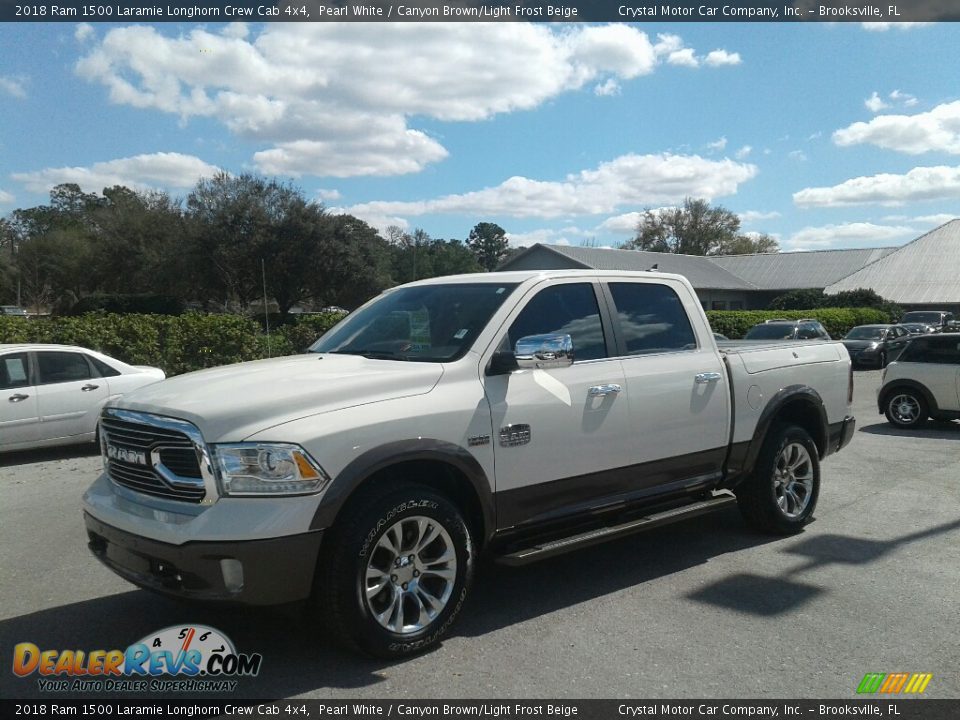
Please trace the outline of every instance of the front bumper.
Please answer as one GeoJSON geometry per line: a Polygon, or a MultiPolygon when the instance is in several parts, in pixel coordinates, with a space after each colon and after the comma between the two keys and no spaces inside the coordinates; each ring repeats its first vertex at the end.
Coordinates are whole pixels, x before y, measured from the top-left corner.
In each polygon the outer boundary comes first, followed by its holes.
{"type": "Polygon", "coordinates": [[[229,542],[197,541],[174,545],[145,538],[107,525],[85,512],[84,517],[91,551],[106,566],[125,579],[145,589],[184,599],[228,602],[247,605],[274,605],[302,600],[310,596],[323,530],[270,539],[229,542]]]}

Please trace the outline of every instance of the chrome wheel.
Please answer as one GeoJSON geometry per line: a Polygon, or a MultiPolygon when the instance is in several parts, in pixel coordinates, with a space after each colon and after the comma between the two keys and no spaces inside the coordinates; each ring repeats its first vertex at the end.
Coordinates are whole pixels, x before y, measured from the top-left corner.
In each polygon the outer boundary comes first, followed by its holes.
{"type": "Polygon", "coordinates": [[[363,582],[363,592],[369,612],[383,628],[401,635],[416,633],[431,624],[442,612],[451,598],[457,574],[457,557],[454,544],[449,533],[437,520],[423,516],[412,516],[396,522],[381,535],[370,555],[363,582]]]}
{"type": "Polygon", "coordinates": [[[915,396],[908,394],[897,394],[889,402],[889,409],[891,415],[896,422],[905,425],[911,425],[917,422],[920,417],[920,404],[915,396]]]}
{"type": "Polygon", "coordinates": [[[803,514],[810,502],[814,487],[814,468],[809,452],[803,444],[793,442],[784,446],[777,457],[774,472],[774,490],[781,512],[788,518],[796,518],[803,514]]]}

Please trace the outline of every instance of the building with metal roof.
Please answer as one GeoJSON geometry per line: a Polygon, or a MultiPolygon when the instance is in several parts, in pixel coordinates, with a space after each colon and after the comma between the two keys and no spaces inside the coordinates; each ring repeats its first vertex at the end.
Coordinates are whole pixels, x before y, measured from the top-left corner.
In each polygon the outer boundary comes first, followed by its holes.
{"type": "Polygon", "coordinates": [[[955,311],[960,310],[960,219],[955,219],[927,233],[861,269],[827,286],[824,292],[831,294],[861,288],[870,288],[885,298],[907,307],[944,309],[955,311]]]}
{"type": "Polygon", "coordinates": [[[577,269],[646,271],[654,267],[662,271],[684,275],[694,287],[704,307],[708,309],[764,309],[778,295],[797,289],[824,289],[828,293],[864,288],[873,289],[883,297],[907,306],[960,305],[960,220],[953,220],[904,246],[722,256],[697,256],[615,249],[537,244],[525,249],[503,264],[500,270],[577,269]]]}

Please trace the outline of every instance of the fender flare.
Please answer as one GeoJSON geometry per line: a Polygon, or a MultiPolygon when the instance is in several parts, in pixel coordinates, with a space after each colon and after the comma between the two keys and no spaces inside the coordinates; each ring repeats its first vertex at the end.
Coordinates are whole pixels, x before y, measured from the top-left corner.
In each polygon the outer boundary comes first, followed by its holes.
{"type": "Polygon", "coordinates": [[[496,530],[495,507],[492,489],[486,474],[476,458],[464,448],[450,442],[428,438],[418,438],[391,442],[370,449],[353,460],[332,480],[311,522],[310,530],[327,528],[331,526],[344,505],[357,489],[376,473],[392,466],[411,461],[434,461],[443,463],[456,469],[467,479],[477,496],[483,517],[484,541],[488,540],[496,530]]]}
{"type": "Polygon", "coordinates": [[[748,443],[740,443],[739,449],[733,447],[727,466],[727,473],[730,480],[725,486],[730,487],[734,486],[753,472],[761,449],[771,427],[783,409],[789,405],[800,404],[815,412],[819,419],[818,427],[812,435],[822,459],[829,450],[829,426],[825,408],[821,396],[814,388],[804,385],[792,385],[783,388],[770,398],[757,421],[752,438],[748,443]]]}

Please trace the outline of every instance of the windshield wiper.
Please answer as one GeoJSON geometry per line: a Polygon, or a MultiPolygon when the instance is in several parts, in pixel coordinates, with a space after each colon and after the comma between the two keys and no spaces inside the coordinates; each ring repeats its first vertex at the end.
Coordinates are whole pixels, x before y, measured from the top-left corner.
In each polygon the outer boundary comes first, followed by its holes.
{"type": "Polygon", "coordinates": [[[398,354],[391,351],[377,350],[349,349],[339,349],[341,350],[327,351],[331,354],[338,354],[357,355],[372,359],[392,359],[406,361],[407,357],[398,354]]]}

